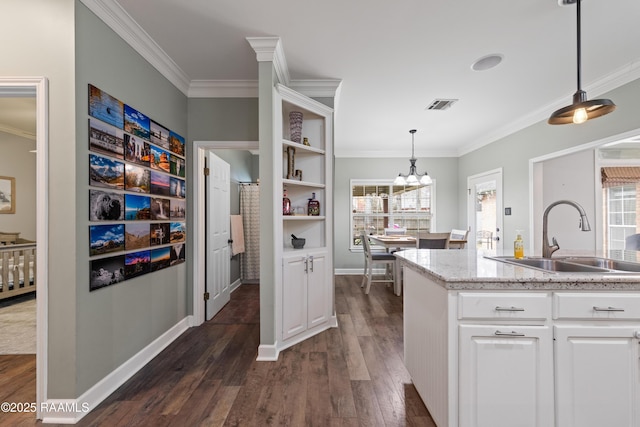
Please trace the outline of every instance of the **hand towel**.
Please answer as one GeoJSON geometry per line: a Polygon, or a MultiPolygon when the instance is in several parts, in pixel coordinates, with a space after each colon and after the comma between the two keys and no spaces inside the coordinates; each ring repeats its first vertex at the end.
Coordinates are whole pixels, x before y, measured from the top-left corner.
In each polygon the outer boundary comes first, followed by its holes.
{"type": "Polygon", "coordinates": [[[242,219],[241,215],[230,215],[231,225],[231,235],[232,245],[231,252],[232,256],[245,252],[245,248],[243,226],[242,219]]]}

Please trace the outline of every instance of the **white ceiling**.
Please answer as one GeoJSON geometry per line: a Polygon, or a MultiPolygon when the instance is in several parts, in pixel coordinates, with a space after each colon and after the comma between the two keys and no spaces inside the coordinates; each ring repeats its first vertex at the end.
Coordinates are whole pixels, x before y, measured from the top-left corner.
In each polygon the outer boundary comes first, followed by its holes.
{"type": "MultiPolygon", "coordinates": [[[[559,6],[558,0],[405,0],[399,1],[367,0],[329,0],[317,1],[269,0],[81,0],[127,40],[151,38],[151,42],[133,45],[153,64],[169,64],[175,84],[188,94],[194,83],[236,87],[238,94],[257,79],[256,55],[245,38],[269,36],[280,37],[291,80],[336,79],[342,82],[338,92],[335,146],[336,156],[409,157],[411,146],[409,129],[416,128],[416,155],[421,156],[461,155],[547,117],[553,111],[570,103],[576,88],[576,6],[559,6]],[[489,71],[471,71],[472,62],[493,52],[505,55],[502,63],[489,71]],[[435,98],[460,99],[446,111],[424,110],[435,98]]],[[[582,87],[591,99],[640,76],[640,0],[583,0],[582,5],[582,87]]],[[[614,113],[596,120],[610,120],[614,113]]]]}

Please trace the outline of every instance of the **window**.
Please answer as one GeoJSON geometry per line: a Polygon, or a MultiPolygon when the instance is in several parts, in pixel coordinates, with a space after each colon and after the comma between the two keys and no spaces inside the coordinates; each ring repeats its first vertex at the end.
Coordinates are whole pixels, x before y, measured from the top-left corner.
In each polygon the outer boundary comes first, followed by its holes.
{"type": "Polygon", "coordinates": [[[385,234],[385,228],[405,228],[408,235],[416,235],[421,231],[429,231],[432,227],[434,206],[435,180],[431,185],[403,186],[393,185],[393,180],[355,180],[351,181],[351,199],[352,203],[351,224],[351,249],[361,248],[360,234],[385,234]]]}
{"type": "Polygon", "coordinates": [[[629,184],[627,185],[617,186],[604,189],[606,193],[607,208],[607,250],[624,250],[626,237],[636,233],[636,220],[637,216],[636,199],[636,184],[629,184]]]}

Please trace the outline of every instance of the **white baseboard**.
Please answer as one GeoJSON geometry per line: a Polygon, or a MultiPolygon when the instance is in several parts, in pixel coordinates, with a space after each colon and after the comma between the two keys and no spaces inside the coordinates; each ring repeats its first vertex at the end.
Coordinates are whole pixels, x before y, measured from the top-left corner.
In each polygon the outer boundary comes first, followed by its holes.
{"type": "Polygon", "coordinates": [[[258,361],[277,361],[279,355],[279,351],[277,347],[277,342],[276,344],[270,345],[261,344],[258,348],[258,355],[256,359],[258,361]]]}
{"type": "Polygon", "coordinates": [[[236,290],[242,283],[241,279],[237,279],[232,283],[230,285],[230,292],[232,292],[236,290]]]}
{"type": "Polygon", "coordinates": [[[80,420],[89,412],[94,409],[105,399],[154,358],[158,354],[185,332],[193,321],[192,316],[187,316],[109,374],[79,397],[75,399],[48,399],[42,403],[42,409],[48,409],[39,413],[43,423],[74,424],[80,420]]]}

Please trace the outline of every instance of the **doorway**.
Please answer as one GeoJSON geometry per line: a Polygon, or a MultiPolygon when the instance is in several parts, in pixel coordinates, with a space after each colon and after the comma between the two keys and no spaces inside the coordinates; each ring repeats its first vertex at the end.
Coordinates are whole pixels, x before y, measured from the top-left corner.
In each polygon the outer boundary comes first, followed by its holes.
{"type": "Polygon", "coordinates": [[[192,326],[201,325],[205,320],[205,304],[204,300],[206,276],[206,251],[205,246],[207,210],[205,204],[205,177],[203,172],[208,151],[218,149],[258,151],[258,141],[193,141],[193,165],[191,169],[193,190],[193,227],[192,250],[194,262],[193,267],[193,309],[192,326]]]}
{"type": "Polygon", "coordinates": [[[41,418],[40,408],[42,402],[46,401],[47,355],[47,344],[46,325],[48,301],[48,289],[47,285],[48,267],[47,253],[48,247],[48,210],[48,192],[47,188],[48,176],[48,135],[47,131],[48,109],[48,83],[45,77],[30,77],[26,78],[13,77],[9,78],[0,78],[0,97],[35,97],[35,146],[36,166],[35,189],[36,195],[35,208],[36,214],[35,218],[36,226],[35,236],[37,244],[35,254],[35,259],[37,267],[34,276],[37,286],[36,313],[36,386],[35,394],[37,411],[36,417],[41,418]]]}
{"type": "Polygon", "coordinates": [[[502,169],[501,168],[468,177],[467,181],[468,193],[468,213],[469,235],[468,240],[471,247],[479,249],[498,249],[502,248],[502,229],[503,225],[502,210],[502,169]]]}

